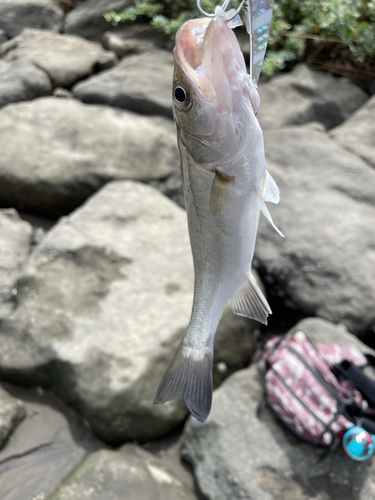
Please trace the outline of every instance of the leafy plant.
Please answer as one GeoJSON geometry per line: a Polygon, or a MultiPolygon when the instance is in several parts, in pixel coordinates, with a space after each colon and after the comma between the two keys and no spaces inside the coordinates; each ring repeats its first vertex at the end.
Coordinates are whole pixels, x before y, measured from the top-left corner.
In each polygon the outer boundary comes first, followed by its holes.
{"type": "MultiPolygon", "coordinates": [[[[334,52],[337,51],[360,65],[367,64],[374,66],[372,59],[375,58],[375,0],[275,0],[274,13],[267,54],[263,69],[263,73],[270,76],[276,72],[282,70],[288,62],[294,63],[305,58],[309,46],[318,47],[320,51],[326,47],[334,47],[334,52]]],[[[148,19],[152,25],[169,37],[173,38],[180,25],[187,20],[201,15],[196,7],[194,0],[136,0],[134,5],[119,13],[111,12],[105,16],[107,20],[115,24],[125,21],[134,21],[139,18],[148,19]]],[[[209,12],[213,11],[216,4],[213,0],[202,0],[202,7],[209,12]]],[[[235,1],[230,5],[234,7],[239,6],[239,1],[235,1]]]]}

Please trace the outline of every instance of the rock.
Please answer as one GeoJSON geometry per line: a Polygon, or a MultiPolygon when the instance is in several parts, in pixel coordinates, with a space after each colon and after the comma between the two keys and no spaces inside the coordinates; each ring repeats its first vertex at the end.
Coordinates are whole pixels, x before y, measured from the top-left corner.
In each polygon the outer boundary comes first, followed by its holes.
{"type": "Polygon", "coordinates": [[[288,125],[298,125],[313,121],[321,122],[329,129],[338,125],[357,109],[364,104],[367,99],[367,94],[347,79],[330,77],[324,73],[310,70],[306,65],[300,64],[289,73],[275,77],[270,82],[260,85],[259,90],[261,101],[258,114],[258,118],[262,128],[278,128],[288,125]]]}
{"type": "Polygon", "coordinates": [[[119,35],[122,39],[127,40],[136,40],[150,44],[154,47],[158,47],[172,51],[174,46],[174,41],[162,34],[160,30],[157,29],[153,26],[147,23],[139,23],[135,22],[130,24],[124,23],[120,23],[115,30],[115,33],[119,35]]]}
{"type": "MultiPolygon", "coordinates": [[[[324,460],[319,460],[322,450],[300,442],[286,429],[266,406],[262,411],[260,417],[257,416],[258,405],[262,397],[264,376],[263,365],[258,364],[234,374],[214,393],[213,408],[208,420],[202,425],[193,418],[190,418],[184,432],[184,440],[183,458],[193,465],[197,486],[207,500],[311,500],[315,499],[334,500],[340,499],[351,500],[367,500],[372,497],[375,490],[375,461],[361,463],[355,462],[348,457],[341,446],[331,451],[324,460]]],[[[312,318],[299,323],[293,330],[301,329],[315,342],[323,341],[328,343],[336,341],[360,343],[341,328],[320,319],[312,318]]]]}
{"type": "Polygon", "coordinates": [[[326,128],[322,123],[318,122],[309,122],[302,125],[301,125],[304,129],[308,130],[312,130],[318,132],[322,132],[322,133],[326,132],[326,128]]]}
{"type": "Polygon", "coordinates": [[[34,389],[23,389],[7,384],[7,388],[22,406],[24,414],[26,408],[26,416],[16,429],[7,445],[0,453],[1,500],[41,500],[54,491],[64,478],[76,467],[80,464],[87,454],[105,446],[93,436],[89,428],[83,424],[76,413],[71,409],[67,407],[56,397],[40,388],[34,389]]]}
{"type": "Polygon", "coordinates": [[[13,209],[2,209],[0,212],[0,319],[7,314],[13,309],[16,291],[16,283],[20,273],[21,269],[29,254],[32,240],[32,228],[30,224],[21,220],[17,212],[13,209]]]}
{"type": "Polygon", "coordinates": [[[375,311],[373,305],[375,294],[374,266],[375,230],[373,222],[375,218],[375,172],[354,156],[340,148],[324,134],[310,130],[289,127],[282,130],[266,131],[265,144],[267,164],[281,191],[280,205],[269,207],[275,223],[283,232],[286,238],[280,238],[263,216],[259,228],[255,254],[262,270],[261,275],[269,284],[269,292],[278,287],[286,298],[291,300],[304,315],[316,315],[336,323],[344,323],[353,334],[361,335],[370,331],[375,323],[375,311]]]}
{"type": "Polygon", "coordinates": [[[106,498],[113,500],[139,500],[143,499],[162,500],[193,500],[197,497],[168,470],[164,467],[162,462],[146,451],[135,445],[128,444],[119,451],[102,450],[88,456],[83,462],[62,484],[47,500],[80,500],[87,497],[93,500],[102,500],[106,498]]]}
{"type": "Polygon", "coordinates": [[[8,40],[6,33],[3,29],[0,29],[0,45],[8,40]]]}
{"type": "Polygon", "coordinates": [[[92,74],[96,65],[97,65],[105,53],[100,45],[74,36],[64,35],[50,31],[46,31],[33,29],[25,29],[22,33],[12,40],[8,41],[0,47],[0,56],[7,61],[13,61],[22,58],[28,59],[47,73],[51,80],[53,87],[68,87],[92,74]]]}
{"type": "MultiPolygon", "coordinates": [[[[226,378],[236,371],[248,366],[256,350],[256,345],[260,331],[264,327],[259,323],[237,315],[233,313],[229,304],[228,304],[225,309],[217,330],[215,338],[214,350],[215,350],[213,373],[213,378],[214,388],[218,387],[226,378]]],[[[261,288],[264,292],[263,286],[257,274],[253,269],[253,273],[256,277],[261,288]]]]}
{"type": "Polygon", "coordinates": [[[63,98],[73,98],[73,95],[69,90],[61,88],[62,87],[58,87],[54,89],[53,94],[54,97],[63,98]]]}
{"type": "MultiPolygon", "coordinates": [[[[0,325],[0,376],[18,383],[30,383],[52,386],[53,390],[82,413],[98,436],[112,444],[135,439],[139,441],[153,440],[170,432],[186,418],[188,412],[182,401],[177,400],[161,405],[153,405],[154,395],[164,373],[185,331],[190,317],[193,292],[192,260],[185,212],[152,187],[128,181],[109,183],[69,217],[61,219],[35,249],[19,282],[17,309],[11,317],[0,325]]],[[[252,338],[253,324],[240,319],[233,324],[225,314],[215,358],[227,364],[229,370],[248,361],[254,349],[252,338]],[[236,344],[240,332],[247,337],[236,344]],[[228,342],[233,344],[228,354],[228,342]],[[227,344],[223,340],[224,328],[227,344]]]]}
{"type": "Polygon", "coordinates": [[[165,179],[156,181],[152,181],[150,184],[158,189],[166,196],[171,199],[176,203],[183,208],[185,208],[185,203],[182,182],[181,168],[179,163],[174,170],[170,176],[165,179]]]}
{"type": "Polygon", "coordinates": [[[28,103],[19,103],[0,109],[0,201],[3,205],[20,207],[32,211],[56,216],[70,212],[108,181],[120,179],[132,179],[145,181],[167,177],[179,162],[174,126],[171,121],[158,117],[144,117],[128,112],[114,110],[105,106],[87,106],[74,99],[62,99],[47,97],[28,103]]]}
{"type": "Polygon", "coordinates": [[[20,422],[26,415],[25,408],[22,401],[18,400],[13,397],[5,390],[0,386],[0,449],[3,448],[12,433],[17,426],[20,422]]]}
{"type": "Polygon", "coordinates": [[[59,31],[61,29],[64,15],[63,11],[56,1],[50,0],[1,0],[0,5],[0,28],[4,30],[9,38],[19,35],[25,28],[34,28],[38,29],[59,31]]]}
{"type": "Polygon", "coordinates": [[[173,57],[171,53],[161,50],[144,53],[145,54],[131,56],[124,59],[113,69],[92,77],[74,86],[73,91],[74,96],[86,103],[92,103],[105,104],[145,114],[158,114],[172,118],[172,93],[173,57]]]}
{"type": "Polygon", "coordinates": [[[80,3],[76,8],[70,11],[66,17],[65,24],[65,32],[69,34],[75,34],[87,38],[91,40],[100,41],[104,32],[109,31],[113,28],[111,24],[105,20],[104,15],[111,11],[119,12],[132,4],[131,0],[86,0],[80,3]]]}
{"type": "Polygon", "coordinates": [[[27,60],[21,59],[13,62],[0,61],[0,108],[10,103],[21,101],[26,101],[51,94],[51,83],[46,73],[35,66],[27,60]]]}
{"type": "Polygon", "coordinates": [[[110,69],[117,65],[118,64],[118,60],[117,55],[113,52],[104,52],[95,67],[96,71],[99,72],[110,69]]]}
{"type": "Polygon", "coordinates": [[[154,43],[144,40],[139,40],[131,38],[124,38],[117,34],[109,32],[105,32],[102,38],[102,43],[104,48],[109,51],[113,51],[117,56],[120,59],[126,56],[135,54],[139,54],[150,51],[154,48],[154,43]]]}
{"type": "Polygon", "coordinates": [[[345,122],[340,126],[334,129],[331,133],[331,137],[342,147],[346,149],[362,159],[375,168],[375,96],[373,96],[355,113],[345,122]]]}

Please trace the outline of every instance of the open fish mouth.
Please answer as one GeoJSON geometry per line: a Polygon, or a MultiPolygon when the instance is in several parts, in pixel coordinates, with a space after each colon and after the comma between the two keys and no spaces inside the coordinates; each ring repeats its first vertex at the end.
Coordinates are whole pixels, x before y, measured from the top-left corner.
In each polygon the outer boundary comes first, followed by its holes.
{"type": "Polygon", "coordinates": [[[243,56],[235,35],[224,14],[220,13],[212,19],[204,18],[189,21],[182,26],[176,36],[176,44],[174,52],[175,64],[175,80],[190,83],[203,94],[207,101],[215,103],[219,111],[232,112],[234,107],[233,100],[240,101],[244,89],[247,85],[248,76],[243,56]]]}
{"type": "Polygon", "coordinates": [[[195,71],[202,64],[203,56],[203,49],[205,36],[207,28],[211,21],[211,19],[205,18],[190,20],[180,28],[176,37],[176,44],[174,52],[176,63],[189,73],[195,71]]]}

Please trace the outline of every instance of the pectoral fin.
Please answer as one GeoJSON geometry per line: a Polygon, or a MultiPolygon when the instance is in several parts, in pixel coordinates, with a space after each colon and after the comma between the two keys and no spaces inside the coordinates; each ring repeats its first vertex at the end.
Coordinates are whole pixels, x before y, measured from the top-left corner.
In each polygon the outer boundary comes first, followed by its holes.
{"type": "Polygon", "coordinates": [[[236,314],[254,319],[266,325],[267,325],[267,318],[272,312],[268,303],[257,283],[254,277],[251,275],[246,277],[246,281],[237,293],[231,298],[232,310],[236,314]]]}
{"type": "Polygon", "coordinates": [[[260,207],[263,214],[268,220],[276,231],[280,234],[280,236],[284,237],[283,233],[276,226],[273,221],[270,213],[263,197],[261,189],[258,187],[256,188],[255,189],[257,194],[260,202],[260,207]]]}
{"type": "Polygon", "coordinates": [[[209,208],[212,215],[220,215],[223,211],[229,199],[229,193],[228,189],[230,184],[234,178],[230,176],[223,174],[217,170],[214,171],[215,174],[212,186],[210,200],[209,208]]]}
{"type": "Polygon", "coordinates": [[[263,184],[262,191],[263,198],[265,202],[270,202],[276,204],[278,204],[280,200],[280,192],[278,187],[276,183],[269,172],[267,171],[265,179],[263,184]]]}

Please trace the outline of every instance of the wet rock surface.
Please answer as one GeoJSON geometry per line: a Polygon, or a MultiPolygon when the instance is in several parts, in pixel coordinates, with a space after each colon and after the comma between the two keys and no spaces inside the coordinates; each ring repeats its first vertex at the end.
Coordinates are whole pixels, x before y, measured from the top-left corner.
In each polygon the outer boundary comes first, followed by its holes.
{"type": "Polygon", "coordinates": [[[19,103],[0,109],[0,199],[3,205],[15,206],[54,215],[66,214],[79,205],[106,182],[116,179],[133,179],[145,181],[168,176],[179,162],[173,123],[158,117],[149,118],[101,106],[86,106],[75,100],[48,97],[28,103],[19,103]]]}
{"type": "Polygon", "coordinates": [[[298,125],[309,122],[316,121],[323,123],[327,129],[333,128],[341,123],[352,113],[365,103],[368,97],[366,93],[348,80],[330,77],[324,73],[310,70],[305,64],[297,65],[290,73],[274,77],[269,83],[259,85],[259,92],[261,103],[257,117],[263,129],[278,128],[288,125],[298,125]]]}
{"type": "Polygon", "coordinates": [[[12,62],[0,61],[0,108],[10,103],[32,100],[38,97],[46,96],[51,94],[51,83],[46,73],[38,68],[27,60],[20,59],[12,62]]]}
{"type": "Polygon", "coordinates": [[[22,267],[29,255],[31,249],[32,237],[32,228],[30,224],[20,219],[19,214],[13,209],[2,209],[0,212],[0,319],[8,314],[15,306],[17,280],[20,274],[22,267]]]}
{"type": "MultiPolygon", "coordinates": [[[[107,442],[116,443],[129,439],[144,441],[158,438],[175,428],[186,418],[187,410],[180,400],[158,406],[152,404],[157,387],[185,331],[190,317],[193,288],[192,264],[185,212],[153,188],[128,181],[109,184],[77,211],[57,224],[35,249],[19,281],[17,309],[0,327],[1,343],[4,347],[0,353],[0,373],[7,379],[22,383],[26,379],[33,383],[50,386],[68,403],[78,408],[91,425],[95,433],[107,442]]],[[[233,322],[233,313],[227,311],[224,320],[227,324],[218,335],[219,343],[216,351],[218,362],[225,363],[229,373],[249,360],[255,348],[252,333],[256,324],[240,317],[233,322]],[[225,340],[234,345],[229,354],[225,340]]],[[[221,368],[215,380],[223,378],[221,368]]]]}
{"type": "Polygon", "coordinates": [[[25,417],[26,413],[24,405],[21,400],[17,399],[13,397],[4,389],[0,385],[0,450],[4,447],[9,437],[17,426],[21,421],[25,417]]]}
{"type": "Polygon", "coordinates": [[[316,315],[337,323],[344,323],[351,332],[359,335],[369,332],[375,323],[373,300],[375,295],[374,266],[375,230],[372,222],[375,216],[375,172],[359,159],[340,148],[324,134],[300,128],[286,128],[282,130],[266,132],[265,137],[267,164],[281,191],[282,203],[270,208],[275,222],[285,235],[282,240],[265,219],[261,220],[255,255],[266,274],[271,289],[277,287],[306,315],[316,315]]]}
{"type": "Polygon", "coordinates": [[[361,158],[371,166],[375,168],[375,96],[373,96],[355,113],[342,125],[332,130],[331,137],[342,147],[346,149],[355,155],[361,158]]]}
{"type": "Polygon", "coordinates": [[[89,428],[82,423],[76,413],[63,404],[56,396],[40,389],[24,389],[6,384],[6,388],[14,395],[13,400],[22,404],[17,406],[23,411],[24,417],[14,432],[12,438],[0,453],[1,500],[44,499],[57,488],[60,483],[75,467],[79,465],[87,454],[104,447],[103,443],[93,436],[89,428]]]}
{"type": "Polygon", "coordinates": [[[135,55],[125,58],[113,69],[102,73],[76,85],[73,89],[74,96],[86,103],[93,103],[106,104],[144,114],[157,114],[172,118],[172,100],[171,95],[172,91],[173,57],[171,53],[166,51],[156,50],[151,52],[139,55],[135,55]]]}
{"type": "Polygon", "coordinates": [[[19,35],[24,28],[32,28],[58,31],[61,29],[64,15],[63,11],[56,1],[52,0],[2,0],[0,4],[0,28],[3,29],[9,38],[19,35]]]}
{"type": "Polygon", "coordinates": [[[25,29],[22,33],[15,38],[1,45],[0,50],[0,56],[7,61],[12,61],[23,58],[27,59],[46,72],[51,80],[53,87],[70,87],[78,81],[83,79],[94,73],[95,66],[100,60],[104,53],[104,49],[98,44],[83,39],[79,37],[60,34],[55,32],[35,29],[25,29]]]}
{"type": "Polygon", "coordinates": [[[102,450],[88,456],[83,462],[62,484],[54,494],[50,496],[47,500],[80,500],[87,497],[93,500],[102,500],[107,497],[113,500],[137,500],[141,499],[166,500],[192,500],[196,498],[193,492],[178,479],[173,473],[166,469],[163,463],[154,456],[136,445],[128,444],[119,451],[102,450]]]}
{"type": "MultiPolygon", "coordinates": [[[[257,416],[258,405],[262,398],[264,370],[261,362],[233,375],[214,393],[213,408],[207,422],[202,425],[190,417],[184,432],[183,457],[193,465],[198,487],[208,500],[300,500],[322,499],[327,500],[366,500],[373,495],[375,462],[356,463],[347,456],[341,446],[330,453],[323,461],[318,461],[322,451],[302,443],[283,427],[267,406],[262,411],[260,417],[257,416]]],[[[303,330],[314,343],[347,342],[362,344],[342,328],[317,318],[311,318],[300,322],[293,330],[303,330]]]]}

